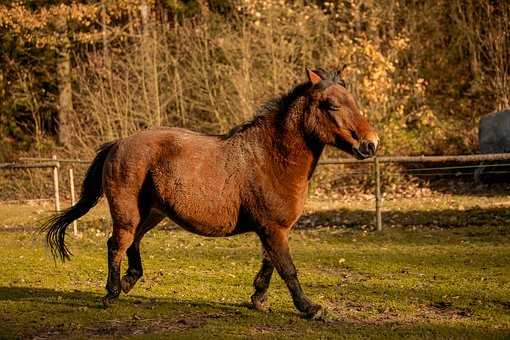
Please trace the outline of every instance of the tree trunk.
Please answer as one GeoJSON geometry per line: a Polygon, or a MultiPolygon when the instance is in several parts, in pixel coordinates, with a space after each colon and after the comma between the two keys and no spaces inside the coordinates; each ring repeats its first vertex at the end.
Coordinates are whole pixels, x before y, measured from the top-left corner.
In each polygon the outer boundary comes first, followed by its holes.
{"type": "Polygon", "coordinates": [[[71,71],[70,44],[67,35],[67,23],[65,17],[60,24],[61,33],[66,37],[63,44],[60,48],[58,54],[57,67],[58,87],[59,91],[58,120],[58,142],[63,145],[69,143],[71,136],[71,128],[70,124],[71,114],[73,111],[72,92],[71,79],[71,71]]]}

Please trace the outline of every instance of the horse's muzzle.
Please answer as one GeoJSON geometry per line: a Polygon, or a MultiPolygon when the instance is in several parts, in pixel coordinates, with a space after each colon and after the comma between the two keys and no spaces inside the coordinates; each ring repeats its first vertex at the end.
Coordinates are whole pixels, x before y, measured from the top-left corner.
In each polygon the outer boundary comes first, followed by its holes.
{"type": "Polygon", "coordinates": [[[377,143],[369,140],[365,140],[360,143],[358,148],[353,148],[353,153],[355,157],[361,160],[364,159],[375,156],[377,149],[377,143]]]}

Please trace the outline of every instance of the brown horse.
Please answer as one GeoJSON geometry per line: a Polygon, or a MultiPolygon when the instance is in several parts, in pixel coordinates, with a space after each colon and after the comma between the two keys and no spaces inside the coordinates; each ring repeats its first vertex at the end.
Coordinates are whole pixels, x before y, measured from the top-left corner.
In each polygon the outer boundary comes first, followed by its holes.
{"type": "Polygon", "coordinates": [[[45,226],[47,241],[53,253],[65,260],[71,255],[64,241],[66,228],[71,222],[87,213],[105,193],[113,222],[113,232],[108,241],[108,275],[106,287],[107,293],[103,300],[106,306],[116,301],[121,291],[128,293],[143,274],[139,248],[142,237],[166,216],[188,231],[205,236],[218,237],[254,232],[259,236],[263,247],[262,265],[254,281],[255,291],[251,298],[254,308],[264,310],[267,292],[274,267],[286,283],[296,307],[307,319],[322,316],[323,309],[309,300],[301,288],[289,250],[288,240],[289,232],[302,213],[310,180],[325,145],[332,145],[361,159],[375,155],[378,144],[378,136],[365,117],[360,114],[357,104],[346,88],[340,71],[307,70],[308,80],[292,89],[289,93],[264,105],[254,119],[233,129],[225,135],[206,135],[179,128],[154,129],[137,133],[129,137],[106,144],[101,147],[87,172],[79,202],[67,210],[52,217],[45,226]],[[121,261],[127,252],[128,268],[122,280],[120,276],[121,261]]]}

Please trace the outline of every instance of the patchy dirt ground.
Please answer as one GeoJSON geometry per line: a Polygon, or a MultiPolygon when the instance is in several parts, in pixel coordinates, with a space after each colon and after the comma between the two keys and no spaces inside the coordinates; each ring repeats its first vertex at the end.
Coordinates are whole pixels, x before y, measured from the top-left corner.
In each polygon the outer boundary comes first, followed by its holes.
{"type": "Polygon", "coordinates": [[[4,259],[0,279],[0,338],[109,338],[114,337],[155,338],[236,337],[374,338],[510,338],[510,199],[504,195],[477,195],[425,194],[418,198],[406,199],[386,197],[383,203],[384,233],[373,232],[373,201],[370,195],[330,200],[312,199],[307,206],[306,213],[292,235],[291,246],[303,286],[310,298],[326,306],[331,314],[328,322],[303,320],[295,311],[284,283],[275,274],[270,289],[271,310],[264,314],[247,308],[253,278],[260,264],[258,239],[253,235],[217,239],[203,238],[166,225],[147,235],[141,247],[146,274],[129,295],[123,295],[114,307],[104,310],[100,303],[106,276],[105,244],[109,231],[109,222],[103,204],[79,223],[80,237],[68,236],[74,256],[72,262],[55,264],[43,242],[43,236],[33,232],[37,221],[46,216],[49,206],[37,204],[13,205],[0,204],[0,258],[4,259]]]}

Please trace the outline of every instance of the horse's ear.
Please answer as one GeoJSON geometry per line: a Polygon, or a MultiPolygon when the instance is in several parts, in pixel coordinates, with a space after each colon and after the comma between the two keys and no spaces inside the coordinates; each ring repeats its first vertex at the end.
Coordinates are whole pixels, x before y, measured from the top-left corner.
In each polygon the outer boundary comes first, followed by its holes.
{"type": "Polygon", "coordinates": [[[308,80],[314,85],[315,85],[321,82],[321,80],[322,80],[320,76],[312,70],[308,68],[306,68],[307,76],[308,76],[308,80]]]}

